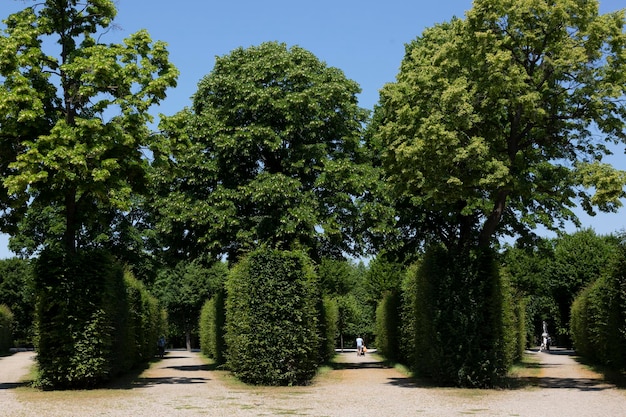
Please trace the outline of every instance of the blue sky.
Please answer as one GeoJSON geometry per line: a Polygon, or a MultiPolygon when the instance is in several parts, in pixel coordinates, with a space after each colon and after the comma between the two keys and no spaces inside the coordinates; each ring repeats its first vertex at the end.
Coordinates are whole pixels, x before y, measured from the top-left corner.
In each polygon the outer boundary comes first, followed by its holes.
{"type": "MultiPolygon", "coordinates": [[[[180,70],[178,86],[168,92],[168,96],[154,112],[171,115],[191,104],[190,98],[196,90],[198,81],[211,71],[216,56],[223,56],[238,47],[247,47],[267,41],[283,42],[290,46],[298,45],[312,52],[321,60],[344,71],[347,77],[358,82],[362,89],[359,99],[362,107],[371,109],[378,100],[378,91],[385,83],[394,81],[404,53],[404,45],[420,34],[424,29],[437,23],[450,20],[454,16],[462,17],[472,4],[471,0],[407,1],[337,0],[298,1],[290,0],[237,0],[223,1],[201,0],[115,0],[118,12],[114,28],[100,40],[109,43],[118,41],[141,29],[147,29],[153,40],[167,41],[171,60],[180,70]]],[[[581,215],[584,227],[592,227],[599,233],[609,233],[626,228],[626,208],[617,214],[599,215],[593,218],[581,215]]],[[[5,19],[9,14],[35,3],[29,0],[1,0],[0,18],[5,19]]],[[[599,0],[602,13],[626,7],[623,0],[599,0]]],[[[608,162],[626,170],[626,159],[621,151],[608,162]]],[[[0,235],[0,259],[13,256],[6,248],[7,238],[0,235]]]]}

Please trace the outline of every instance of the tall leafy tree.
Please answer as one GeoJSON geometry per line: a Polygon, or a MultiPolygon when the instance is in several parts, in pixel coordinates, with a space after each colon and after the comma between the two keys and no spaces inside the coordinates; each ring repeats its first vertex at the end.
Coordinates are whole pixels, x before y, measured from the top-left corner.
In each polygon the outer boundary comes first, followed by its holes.
{"type": "Polygon", "coordinates": [[[562,342],[568,342],[571,308],[574,301],[581,291],[602,276],[610,271],[610,267],[615,263],[619,256],[619,239],[614,236],[598,236],[592,229],[585,229],[570,235],[565,235],[554,241],[554,255],[549,264],[549,284],[552,290],[552,295],[559,309],[559,320],[555,320],[553,331],[564,336],[562,342]]]}
{"type": "Polygon", "coordinates": [[[166,90],[176,84],[177,70],[168,60],[168,54],[164,42],[153,42],[147,32],[142,30],[126,38],[121,45],[101,43],[116,14],[114,2],[109,0],[46,0],[9,16],[4,22],[6,27],[0,40],[0,138],[2,142],[0,166],[4,186],[0,202],[4,211],[3,230],[15,233],[18,223],[24,236],[20,241],[31,249],[60,243],[65,250],[74,251],[81,245],[108,240],[112,234],[109,225],[113,212],[128,211],[131,205],[131,196],[145,186],[144,170],[147,163],[141,149],[152,144],[147,123],[153,120],[148,109],[164,98],[166,90]]]}
{"type": "Polygon", "coordinates": [[[430,28],[408,45],[396,82],[387,85],[382,89],[373,142],[382,152],[382,163],[396,199],[400,226],[408,240],[422,241],[430,239],[443,242],[449,246],[490,245],[496,235],[525,233],[540,224],[554,230],[567,221],[579,222],[572,210],[578,202],[589,214],[596,210],[613,211],[620,207],[626,173],[602,162],[610,144],[623,144],[626,140],[624,96],[626,92],[626,40],[624,11],[600,15],[597,1],[579,0],[476,0],[464,19],[456,19],[430,28]]]}
{"type": "Polygon", "coordinates": [[[29,261],[16,258],[0,260],[0,305],[4,304],[9,307],[14,316],[13,333],[13,339],[19,345],[33,345],[34,330],[33,326],[35,298],[33,286],[33,281],[32,268],[29,261]]]}
{"type": "Polygon", "coordinates": [[[533,247],[520,248],[522,247],[508,248],[503,255],[504,266],[510,274],[514,286],[528,298],[526,315],[528,320],[529,340],[537,340],[542,331],[542,322],[547,321],[551,335],[555,337],[554,342],[565,345],[569,343],[569,331],[570,311],[574,300],[582,290],[608,272],[619,256],[619,239],[613,235],[603,236],[597,235],[592,229],[585,229],[572,234],[566,234],[553,239],[542,239],[533,247]]]}
{"type": "Polygon", "coordinates": [[[177,337],[184,336],[187,349],[191,351],[192,336],[199,333],[198,322],[203,304],[222,289],[228,272],[227,265],[219,261],[208,267],[202,266],[199,261],[183,261],[174,267],[161,269],[152,289],[166,309],[168,314],[168,321],[170,334],[177,337]]]}
{"type": "Polygon", "coordinates": [[[262,243],[282,249],[305,247],[319,260],[322,254],[335,257],[343,252],[358,253],[362,249],[360,211],[368,193],[368,184],[376,180],[361,143],[361,131],[367,113],[357,105],[358,84],[346,78],[339,69],[328,66],[303,48],[272,42],[249,48],[240,48],[216,60],[215,67],[199,84],[192,107],[163,122],[162,128],[175,147],[168,153],[155,156],[155,178],[162,184],[155,204],[159,210],[159,229],[183,244],[177,247],[181,253],[192,253],[195,248],[217,256],[225,254],[232,260],[262,243]]]}

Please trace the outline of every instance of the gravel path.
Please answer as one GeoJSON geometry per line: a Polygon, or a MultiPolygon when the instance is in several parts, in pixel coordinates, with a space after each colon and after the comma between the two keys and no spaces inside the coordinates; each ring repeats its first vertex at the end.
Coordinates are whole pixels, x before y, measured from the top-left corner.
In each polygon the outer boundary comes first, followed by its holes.
{"type": "Polygon", "coordinates": [[[164,358],[133,380],[104,389],[81,391],[41,392],[20,384],[33,361],[33,353],[24,352],[0,359],[0,416],[139,416],[263,416],[282,415],[362,417],[377,416],[458,416],[465,415],[488,416],[626,416],[626,392],[604,382],[600,376],[583,368],[574,361],[569,351],[557,351],[550,353],[534,353],[541,363],[539,375],[528,380],[530,387],[504,390],[468,390],[452,388],[433,388],[412,381],[396,370],[384,366],[371,355],[357,357],[353,352],[338,354],[336,368],[320,375],[310,387],[248,387],[234,380],[227,372],[215,370],[205,364],[198,354],[184,351],[170,351],[164,358]]]}

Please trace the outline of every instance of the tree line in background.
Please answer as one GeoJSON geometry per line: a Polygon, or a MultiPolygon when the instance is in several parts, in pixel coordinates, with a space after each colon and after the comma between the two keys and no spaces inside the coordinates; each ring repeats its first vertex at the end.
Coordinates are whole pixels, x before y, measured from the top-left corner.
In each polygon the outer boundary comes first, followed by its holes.
{"type": "Polygon", "coordinates": [[[166,45],[140,30],[119,44],[100,43],[117,12],[111,0],[67,1],[36,4],[8,17],[0,41],[0,168],[2,180],[0,230],[11,235],[10,248],[33,261],[7,260],[0,291],[2,330],[11,322],[16,340],[37,345],[42,387],[92,386],[148,359],[164,326],[162,309],[167,312],[169,334],[189,348],[199,339],[206,354],[226,363],[244,381],[267,384],[299,384],[311,379],[317,366],[359,334],[376,342],[384,354],[441,383],[463,386],[493,386],[501,380],[545,319],[561,344],[575,344],[605,363],[618,363],[615,350],[599,353],[608,337],[625,337],[624,329],[603,324],[624,322],[623,242],[618,237],[598,237],[590,230],[552,240],[536,238],[533,231],[539,224],[557,232],[567,220],[579,224],[571,209],[578,203],[588,212],[616,210],[625,194],[626,173],[602,162],[609,145],[625,142],[626,42],[624,11],[600,15],[595,0],[524,1],[476,0],[464,18],[435,25],[407,45],[396,81],[385,85],[371,117],[356,102],[360,86],[304,49],[275,42],[235,50],[217,59],[213,70],[200,81],[190,107],[160,119],[159,132],[149,132],[150,111],[176,83],[178,72],[169,60],[166,45]],[[516,247],[501,248],[497,241],[503,236],[519,237],[516,247]],[[374,256],[368,266],[345,261],[366,255],[374,256]],[[52,41],[54,56],[43,50],[52,41]]]}

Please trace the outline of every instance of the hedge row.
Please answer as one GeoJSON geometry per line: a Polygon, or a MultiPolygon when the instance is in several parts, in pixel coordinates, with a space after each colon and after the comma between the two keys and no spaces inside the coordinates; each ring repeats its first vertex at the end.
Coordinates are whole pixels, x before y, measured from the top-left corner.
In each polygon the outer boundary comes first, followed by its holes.
{"type": "Polygon", "coordinates": [[[386,356],[406,362],[419,375],[430,377],[439,384],[469,387],[490,387],[499,384],[512,364],[521,354],[521,348],[524,344],[524,317],[516,317],[511,290],[505,277],[499,273],[499,267],[493,252],[473,250],[456,252],[437,246],[429,249],[419,264],[409,269],[403,284],[403,294],[387,294],[382,300],[377,311],[377,346],[386,356]]]}
{"type": "Polygon", "coordinates": [[[336,300],[329,296],[323,296],[319,305],[319,323],[320,345],[320,362],[327,362],[331,360],[335,354],[335,342],[338,331],[339,307],[336,300]]]}
{"type": "Polygon", "coordinates": [[[200,327],[200,344],[202,353],[206,356],[213,359],[218,364],[223,364],[225,361],[225,355],[226,349],[224,337],[225,315],[225,296],[224,291],[219,291],[204,303],[201,311],[199,329],[200,327]]]}
{"type": "Polygon", "coordinates": [[[306,254],[262,249],[248,255],[233,268],[226,283],[227,292],[226,305],[226,327],[227,363],[230,370],[241,380],[247,383],[263,385],[298,385],[307,383],[314,375],[321,359],[319,350],[320,342],[318,320],[319,291],[314,269],[306,254]]]}
{"type": "Polygon", "coordinates": [[[604,365],[616,370],[626,370],[626,248],[622,247],[622,253],[621,260],[607,273],[581,292],[572,305],[570,327],[571,334],[576,352],[596,363],[604,365]]]}
{"type": "Polygon", "coordinates": [[[36,321],[36,345],[38,353],[39,371],[37,384],[45,389],[91,388],[149,359],[154,353],[158,333],[163,325],[162,316],[155,299],[106,251],[92,250],[71,254],[49,250],[42,253],[35,265],[36,321]]]}
{"type": "Polygon", "coordinates": [[[9,307],[3,304],[0,304],[0,355],[6,353],[12,346],[13,341],[12,338],[12,328],[14,319],[13,314],[9,308],[9,307]]]}
{"type": "Polygon", "coordinates": [[[376,324],[375,328],[376,338],[376,347],[378,352],[388,359],[394,361],[400,361],[402,356],[400,351],[401,315],[402,302],[400,291],[386,291],[379,302],[376,311],[376,324]]]}

